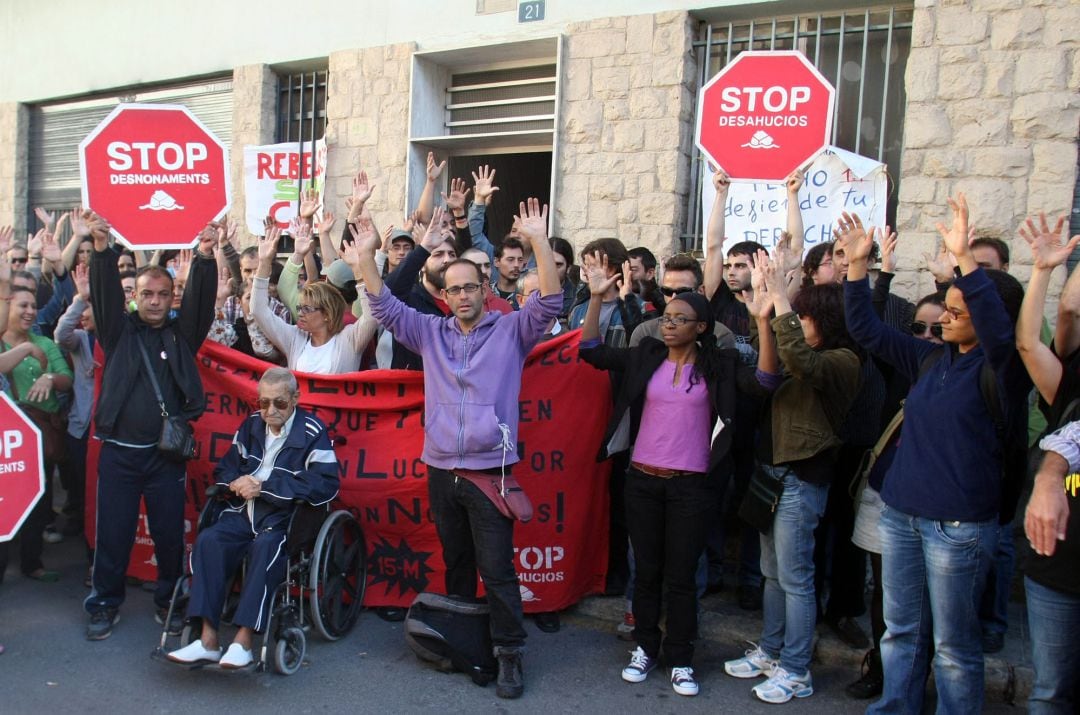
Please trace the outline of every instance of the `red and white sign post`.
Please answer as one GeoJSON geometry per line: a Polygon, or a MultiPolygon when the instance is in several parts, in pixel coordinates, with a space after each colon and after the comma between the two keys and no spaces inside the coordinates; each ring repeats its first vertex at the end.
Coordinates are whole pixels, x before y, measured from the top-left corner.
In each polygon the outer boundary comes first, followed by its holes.
{"type": "Polygon", "coordinates": [[[713,165],[722,168],[733,180],[780,183],[792,172],[807,165],[830,143],[833,119],[835,90],[800,51],[747,51],[741,53],[706,84],[700,91],[696,137],[697,145],[713,165]]]}
{"type": "Polygon", "coordinates": [[[228,153],[223,144],[185,107],[178,105],[120,104],[79,144],[83,203],[108,221],[115,236],[132,249],[185,248],[193,247],[202,228],[225,214],[231,202],[228,153]]]}
{"type": "Polygon", "coordinates": [[[0,392],[0,474],[0,543],[12,539],[45,491],[45,479],[40,432],[30,419],[25,416],[5,393],[0,392]]]}

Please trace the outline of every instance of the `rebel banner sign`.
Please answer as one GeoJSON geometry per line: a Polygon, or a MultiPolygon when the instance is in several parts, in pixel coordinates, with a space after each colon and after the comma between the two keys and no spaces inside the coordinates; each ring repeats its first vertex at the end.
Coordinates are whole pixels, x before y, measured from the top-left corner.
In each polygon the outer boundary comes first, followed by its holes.
{"type": "Polygon", "coordinates": [[[258,146],[245,146],[243,150],[244,171],[245,221],[249,232],[256,236],[264,233],[263,221],[269,215],[280,229],[287,228],[291,219],[297,216],[301,191],[313,188],[318,192],[320,204],[323,199],[327,161],[327,146],[324,138],[314,141],[314,152],[312,142],[291,142],[258,146]]]}
{"type": "MultiPolygon", "coordinates": [[[[612,408],[608,374],[596,370],[578,358],[579,331],[538,345],[525,363],[519,405],[518,462],[512,470],[533,503],[534,517],[529,523],[515,525],[515,563],[526,612],[562,610],[588,594],[602,591],[607,566],[609,509],[608,484],[610,465],[594,461],[612,408]]],[[[421,591],[445,592],[441,549],[428,508],[427,469],[420,459],[423,443],[423,374],[403,371],[369,371],[336,376],[298,374],[301,391],[300,404],[328,424],[342,480],[336,508],[349,509],[362,524],[368,551],[368,583],[365,606],[406,606],[421,591]]],[[[207,412],[194,424],[199,456],[188,464],[186,536],[190,547],[206,487],[214,482],[213,469],[225,454],[240,423],[256,408],[258,379],[268,364],[207,340],[197,357],[207,399],[207,412]]],[[[145,516],[140,517],[128,574],[148,581],[156,577],[152,546],[145,516]]],[[[87,495],[96,495],[98,441],[92,439],[87,468],[87,495]]],[[[93,498],[89,498],[87,534],[93,534],[93,498]]]]}

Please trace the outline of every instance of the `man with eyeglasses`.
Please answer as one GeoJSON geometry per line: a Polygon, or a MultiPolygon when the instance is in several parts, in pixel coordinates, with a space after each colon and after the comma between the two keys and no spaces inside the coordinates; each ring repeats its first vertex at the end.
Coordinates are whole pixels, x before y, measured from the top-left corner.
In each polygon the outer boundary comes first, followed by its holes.
{"type": "MultiPolygon", "coordinates": [[[[447,593],[468,597],[476,596],[478,569],[488,595],[492,641],[499,666],[496,695],[515,699],[523,693],[522,654],[525,636],[519,584],[513,563],[513,520],[503,514],[471,479],[483,480],[498,477],[505,488],[511,465],[518,461],[518,401],[524,360],[562,308],[562,291],[547,234],[547,209],[531,198],[514,220],[520,236],[530,242],[540,278],[539,296],[531,298],[522,309],[506,315],[483,311],[482,274],[475,264],[460,258],[447,266],[441,295],[450,309],[450,317],[426,316],[393,296],[380,277],[374,256],[379,239],[370,223],[351,228],[357,243],[344,246],[344,256],[366,287],[373,316],[409,348],[424,357],[425,413],[425,439],[422,459],[427,466],[430,507],[443,550],[447,593]]],[[[441,210],[437,208],[432,222],[436,227],[441,210]]]]}
{"type": "Polygon", "coordinates": [[[215,469],[215,483],[230,494],[228,504],[214,525],[198,534],[191,560],[193,579],[186,617],[201,619],[201,638],[167,655],[170,660],[181,663],[216,662],[224,669],[244,668],[252,662],[252,638],[267,623],[270,598],[286,575],[287,557],[282,547],[296,499],[320,507],[336,497],[339,485],[338,463],[324,423],[308,410],[298,407],[300,392],[295,376],[286,368],[277,367],[266,370],[258,385],[258,410],[246,418],[235,434],[230,447],[215,469]],[[230,647],[223,653],[218,638],[219,622],[231,580],[246,555],[248,559],[239,600],[232,621],[239,628],[230,647]]]}

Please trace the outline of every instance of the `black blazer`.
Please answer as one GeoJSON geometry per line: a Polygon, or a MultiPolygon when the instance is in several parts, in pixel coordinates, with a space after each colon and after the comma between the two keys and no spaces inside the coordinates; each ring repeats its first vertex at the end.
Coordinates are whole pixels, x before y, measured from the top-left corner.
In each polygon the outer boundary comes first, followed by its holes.
{"type": "MultiPolygon", "coordinates": [[[[612,417],[607,427],[597,460],[602,461],[610,457],[608,446],[626,410],[630,409],[630,444],[634,442],[639,428],[648,382],[667,357],[669,348],[661,341],[646,337],[634,348],[613,348],[603,344],[579,349],[580,357],[594,367],[620,373],[612,417]]],[[[709,468],[712,473],[727,456],[731,446],[737,389],[759,399],[768,397],[772,392],[758,382],[755,369],[743,364],[736,349],[720,349],[721,372],[718,378],[707,384],[713,415],[723,421],[725,426],[711,442],[709,468]]]]}

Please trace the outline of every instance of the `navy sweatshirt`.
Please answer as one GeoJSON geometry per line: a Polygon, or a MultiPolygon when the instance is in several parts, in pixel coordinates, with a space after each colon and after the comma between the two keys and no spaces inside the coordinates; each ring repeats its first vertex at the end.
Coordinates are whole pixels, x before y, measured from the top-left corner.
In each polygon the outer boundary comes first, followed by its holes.
{"type": "Polygon", "coordinates": [[[1031,383],[1015,348],[1014,327],[993,284],[981,268],[954,281],[963,295],[980,344],[965,354],[948,347],[920,380],[918,374],[922,360],[941,346],[902,333],[883,324],[873,311],[869,281],[844,282],[847,329],[859,344],[893,366],[913,383],[905,405],[905,419],[896,456],[886,475],[881,497],[888,506],[904,513],[933,520],[974,522],[997,519],[1001,500],[1002,449],[979,385],[983,362],[988,360],[997,375],[999,397],[1007,420],[1024,408],[1031,383]]]}

